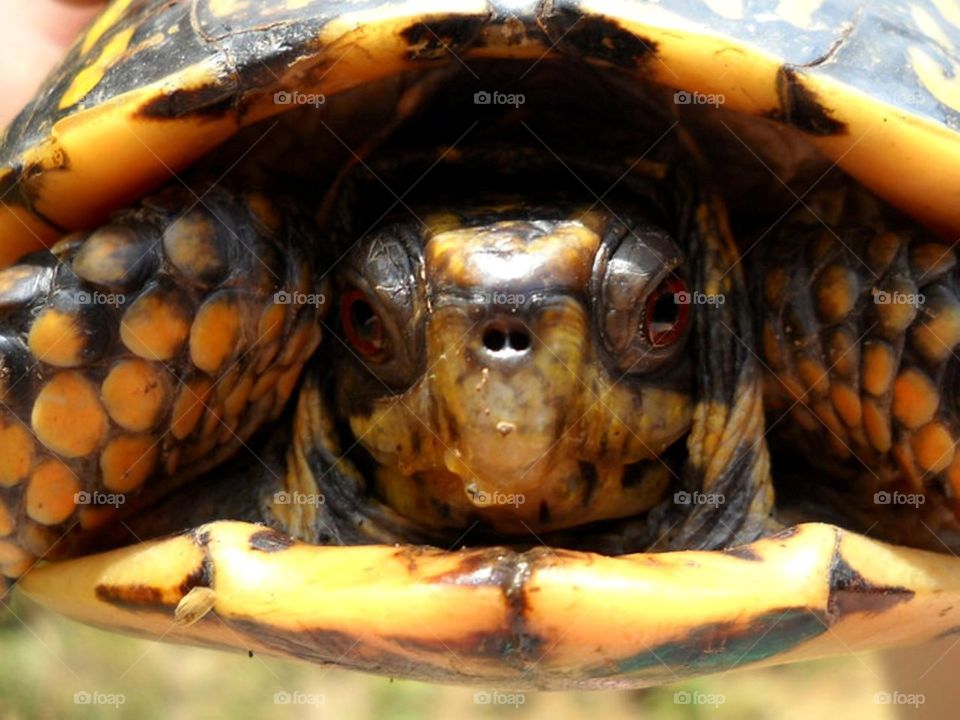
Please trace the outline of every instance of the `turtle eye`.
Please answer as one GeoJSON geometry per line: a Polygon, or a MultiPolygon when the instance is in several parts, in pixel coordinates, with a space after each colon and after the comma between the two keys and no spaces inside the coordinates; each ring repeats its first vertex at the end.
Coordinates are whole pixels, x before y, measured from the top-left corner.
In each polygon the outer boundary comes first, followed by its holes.
{"type": "Polygon", "coordinates": [[[643,328],[647,341],[654,347],[664,347],[672,344],[682,337],[690,319],[691,297],[687,284],[683,279],[675,276],[669,276],[662,281],[647,297],[643,318],[643,328]]]}
{"type": "Polygon", "coordinates": [[[347,340],[362,357],[368,360],[382,360],[386,347],[384,327],[379,315],[367,296],[362,290],[354,287],[347,290],[343,297],[341,305],[341,320],[347,340]]]}

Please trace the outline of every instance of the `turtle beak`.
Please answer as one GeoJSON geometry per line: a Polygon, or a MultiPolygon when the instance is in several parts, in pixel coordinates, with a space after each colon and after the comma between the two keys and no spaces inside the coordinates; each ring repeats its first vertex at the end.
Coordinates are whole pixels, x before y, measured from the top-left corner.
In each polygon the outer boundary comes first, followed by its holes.
{"type": "Polygon", "coordinates": [[[929,640],[954,632],[960,627],[960,559],[883,543],[827,525],[807,523],[733,550],[679,552],[611,557],[541,548],[521,553],[496,547],[450,552],[406,546],[321,547],[297,542],[274,530],[241,522],[217,521],[181,535],[37,568],[20,580],[21,591],[39,603],[78,620],[112,629],[183,642],[293,657],[408,678],[509,687],[554,688],[640,687],[698,675],[929,640]]]}

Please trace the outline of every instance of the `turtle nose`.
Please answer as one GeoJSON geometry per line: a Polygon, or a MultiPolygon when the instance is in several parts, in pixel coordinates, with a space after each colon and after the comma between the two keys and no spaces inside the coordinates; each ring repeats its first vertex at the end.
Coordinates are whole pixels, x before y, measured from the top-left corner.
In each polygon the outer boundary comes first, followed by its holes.
{"type": "Polygon", "coordinates": [[[482,328],[482,345],[487,356],[492,360],[503,361],[517,359],[529,353],[532,344],[530,331],[521,320],[513,318],[499,318],[488,321],[482,328]]]}

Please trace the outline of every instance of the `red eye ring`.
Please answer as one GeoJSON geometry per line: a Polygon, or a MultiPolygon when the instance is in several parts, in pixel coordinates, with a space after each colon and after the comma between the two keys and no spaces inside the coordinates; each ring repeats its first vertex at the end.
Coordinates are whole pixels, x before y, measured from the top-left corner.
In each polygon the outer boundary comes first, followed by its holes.
{"type": "Polygon", "coordinates": [[[347,340],[356,351],[365,359],[372,360],[380,358],[384,353],[386,344],[383,324],[375,308],[363,291],[355,287],[347,290],[341,301],[341,320],[347,340]]]}
{"type": "Polygon", "coordinates": [[[688,324],[691,313],[692,298],[686,282],[681,278],[674,276],[669,276],[658,285],[647,297],[644,313],[644,331],[648,342],[654,347],[666,347],[677,341],[683,334],[688,324]]]}

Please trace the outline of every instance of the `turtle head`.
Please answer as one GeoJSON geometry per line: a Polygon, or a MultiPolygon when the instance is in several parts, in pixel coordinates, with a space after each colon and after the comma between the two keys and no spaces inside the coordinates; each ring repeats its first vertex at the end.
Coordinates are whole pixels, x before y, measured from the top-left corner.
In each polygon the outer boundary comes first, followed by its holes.
{"type": "Polygon", "coordinates": [[[675,471],[662,455],[690,429],[692,412],[692,367],[686,348],[692,312],[681,250],[666,231],[647,221],[617,219],[599,212],[567,213],[514,209],[441,216],[419,222],[389,224],[354,248],[339,274],[341,331],[335,404],[357,441],[376,462],[376,485],[383,499],[403,515],[433,527],[463,527],[476,518],[503,532],[538,531],[642,513],[660,501],[675,471]]]}

